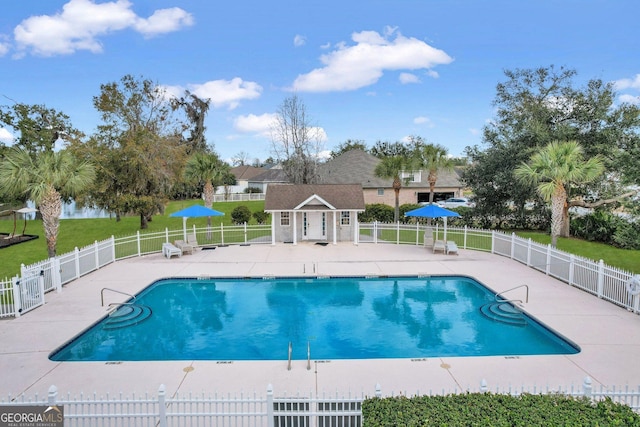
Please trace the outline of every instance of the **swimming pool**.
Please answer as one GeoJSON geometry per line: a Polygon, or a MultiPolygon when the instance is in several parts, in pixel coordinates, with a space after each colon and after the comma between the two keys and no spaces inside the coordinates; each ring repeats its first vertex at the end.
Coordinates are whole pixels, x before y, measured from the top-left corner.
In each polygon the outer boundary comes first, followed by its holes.
{"type": "Polygon", "coordinates": [[[472,278],[461,276],[397,277],[271,278],[170,278],[154,282],[133,299],[49,355],[52,361],[248,360],[287,360],[290,347],[293,360],[367,359],[384,358],[418,358],[444,356],[462,356],[575,354],[580,351],[577,346],[508,303],[496,302],[494,293],[472,278]]]}

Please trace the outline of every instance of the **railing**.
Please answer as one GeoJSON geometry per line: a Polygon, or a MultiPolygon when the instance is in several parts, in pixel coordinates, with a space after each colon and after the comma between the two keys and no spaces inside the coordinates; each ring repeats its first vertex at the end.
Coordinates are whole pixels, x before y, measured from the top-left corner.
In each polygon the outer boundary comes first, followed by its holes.
{"type": "Polygon", "coordinates": [[[608,398],[617,403],[627,405],[635,411],[640,411],[640,388],[620,387],[594,388],[590,377],[584,377],[580,386],[558,387],[523,386],[491,389],[483,378],[476,387],[458,388],[451,390],[418,390],[415,394],[400,390],[383,395],[381,385],[377,385],[370,395],[365,394],[340,396],[314,393],[276,396],[272,386],[268,384],[266,396],[260,396],[255,393],[235,395],[176,394],[167,396],[166,386],[160,385],[156,395],[128,396],[121,393],[117,396],[79,395],[59,396],[56,386],[50,386],[46,399],[38,396],[29,399],[23,394],[17,397],[9,396],[6,400],[0,399],[0,406],[35,404],[63,406],[65,426],[92,426],[137,425],[166,427],[176,425],[210,425],[223,426],[256,425],[273,427],[278,426],[363,426],[362,404],[366,399],[396,396],[447,395],[466,393],[490,393],[516,396],[524,394],[560,394],[576,398],[588,398],[595,402],[608,398]]]}
{"type": "Polygon", "coordinates": [[[506,299],[502,298],[503,295],[508,292],[516,290],[523,287],[526,288],[526,294],[524,303],[528,303],[529,297],[529,289],[528,285],[524,284],[506,290],[495,294],[495,300],[498,302],[518,302],[523,303],[523,301],[518,299],[506,299]]]}
{"type": "Polygon", "coordinates": [[[101,306],[104,306],[104,291],[106,290],[117,293],[125,295],[131,297],[135,302],[136,298],[134,295],[121,291],[106,287],[101,289],[101,306]]]}

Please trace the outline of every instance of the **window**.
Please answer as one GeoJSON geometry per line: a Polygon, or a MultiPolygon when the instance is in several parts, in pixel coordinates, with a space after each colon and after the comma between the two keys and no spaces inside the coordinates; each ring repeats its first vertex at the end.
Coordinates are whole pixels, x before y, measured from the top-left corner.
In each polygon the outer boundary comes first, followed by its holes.
{"type": "Polygon", "coordinates": [[[417,171],[401,171],[400,176],[400,177],[402,181],[411,182],[421,182],[421,178],[422,172],[421,170],[417,171]]]}
{"type": "Polygon", "coordinates": [[[378,188],[377,192],[378,196],[384,196],[384,188],[378,188]]]}
{"type": "Polygon", "coordinates": [[[290,224],[290,212],[281,212],[280,215],[280,225],[283,226],[289,226],[290,224]]]}
{"type": "Polygon", "coordinates": [[[341,211],[341,225],[350,225],[350,212],[348,211],[341,211]]]}

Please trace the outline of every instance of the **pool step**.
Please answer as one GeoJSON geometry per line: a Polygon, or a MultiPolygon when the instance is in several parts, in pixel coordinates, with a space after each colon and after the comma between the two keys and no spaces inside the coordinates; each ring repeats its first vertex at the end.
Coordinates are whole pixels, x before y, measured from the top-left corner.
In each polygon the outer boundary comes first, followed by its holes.
{"type": "Polygon", "coordinates": [[[523,313],[519,308],[507,302],[491,302],[480,307],[480,312],[490,319],[510,325],[520,326],[524,326],[527,324],[525,315],[523,313]]]}
{"type": "Polygon", "coordinates": [[[127,304],[121,306],[110,314],[108,318],[103,325],[103,329],[110,330],[122,328],[135,325],[145,320],[151,316],[152,312],[151,308],[147,306],[135,304],[127,304]]]}

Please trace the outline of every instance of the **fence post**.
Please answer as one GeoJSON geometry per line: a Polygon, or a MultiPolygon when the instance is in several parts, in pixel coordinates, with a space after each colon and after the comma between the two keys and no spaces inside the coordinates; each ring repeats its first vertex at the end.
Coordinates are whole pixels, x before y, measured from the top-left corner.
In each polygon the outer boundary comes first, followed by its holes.
{"type": "Polygon", "coordinates": [[[221,245],[224,245],[224,234],[223,223],[220,224],[221,240],[221,245]]]}
{"type": "Polygon", "coordinates": [[[13,313],[16,318],[20,317],[21,309],[20,310],[21,305],[20,284],[20,277],[17,275],[12,278],[13,303],[13,313]]]}
{"type": "Polygon", "coordinates": [[[515,247],[515,240],[516,236],[515,232],[512,232],[511,239],[510,255],[510,259],[514,259],[515,247]]]}
{"type": "Polygon", "coordinates": [[[165,229],[165,243],[169,243],[169,231],[167,226],[165,229]]]}
{"type": "Polygon", "coordinates": [[[568,285],[573,285],[574,281],[574,272],[575,262],[575,258],[573,254],[570,254],[569,269],[568,285]]]}
{"type": "Polygon", "coordinates": [[[94,251],[95,265],[96,269],[99,269],[100,267],[99,254],[99,245],[97,240],[95,240],[94,245],[94,251]]]}
{"type": "Polygon", "coordinates": [[[495,252],[495,230],[492,230],[491,233],[491,254],[494,254],[495,252]]]}
{"type": "Polygon", "coordinates": [[[527,264],[525,264],[529,267],[531,267],[531,256],[532,240],[530,237],[527,241],[527,264]]]}
{"type": "Polygon", "coordinates": [[[464,227],[463,244],[463,249],[467,249],[467,241],[468,227],[466,224],[464,227]]]}
{"type": "Polygon", "coordinates": [[[48,399],[47,401],[49,406],[56,406],[57,400],[58,391],[56,386],[52,384],[48,390],[48,399]]]}
{"type": "Polygon", "coordinates": [[[115,238],[112,234],[111,238],[111,242],[112,258],[112,262],[115,262],[116,260],[115,240],[115,238]]]}
{"type": "Polygon", "coordinates": [[[378,222],[376,221],[374,221],[373,226],[373,238],[374,244],[377,244],[377,238],[378,232],[377,230],[378,226],[378,222]]]}
{"type": "Polygon", "coordinates": [[[590,377],[586,376],[583,381],[583,388],[584,396],[590,398],[592,397],[592,381],[590,377]]]}
{"type": "Polygon", "coordinates": [[[248,243],[247,236],[247,222],[244,222],[244,243],[246,244],[248,243]]]}
{"type": "Polygon", "coordinates": [[[78,279],[80,276],[80,266],[79,255],[79,251],[78,247],[75,247],[74,251],[74,255],[75,275],[75,279],[78,279]]]}
{"type": "Polygon", "coordinates": [[[400,244],[400,221],[398,221],[396,225],[396,244],[400,244]]]}
{"type": "Polygon", "coordinates": [[[552,247],[549,243],[549,245],[547,245],[547,249],[545,267],[545,274],[548,275],[550,274],[551,256],[552,247]]]}
{"type": "Polygon", "coordinates": [[[597,290],[597,294],[598,298],[602,298],[604,291],[604,261],[601,259],[598,263],[598,269],[597,290]]]}
{"type": "Polygon", "coordinates": [[[141,245],[140,232],[139,229],[136,233],[137,247],[138,256],[141,256],[141,245]]]}
{"type": "Polygon", "coordinates": [[[52,258],[52,262],[51,273],[53,285],[57,293],[61,293],[62,289],[62,284],[60,260],[56,257],[57,258],[52,258]]]}
{"type": "Polygon", "coordinates": [[[486,393],[488,390],[487,382],[486,379],[483,378],[480,383],[480,392],[482,393],[486,393]]]}
{"type": "Polygon", "coordinates": [[[377,398],[381,398],[382,396],[381,386],[378,382],[375,387],[375,397],[377,398]]]}
{"type": "Polygon", "coordinates": [[[267,426],[270,427],[274,427],[274,405],[273,388],[272,384],[268,384],[267,391],[267,406],[266,410],[267,418],[267,426]]]}
{"type": "Polygon", "coordinates": [[[167,427],[166,406],[166,388],[164,384],[161,384],[158,391],[158,412],[159,420],[158,425],[161,427],[167,427]]]}

